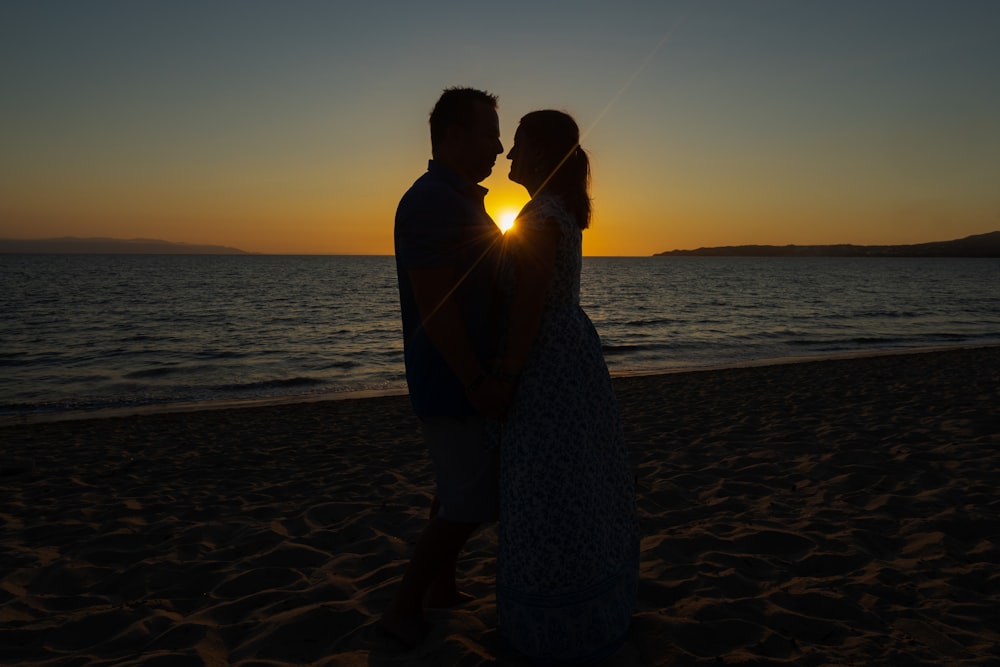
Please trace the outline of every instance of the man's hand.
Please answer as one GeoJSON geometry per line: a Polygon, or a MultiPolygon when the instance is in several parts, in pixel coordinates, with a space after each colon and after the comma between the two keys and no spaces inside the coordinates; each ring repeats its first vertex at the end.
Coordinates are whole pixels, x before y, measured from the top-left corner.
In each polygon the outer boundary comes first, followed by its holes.
{"type": "Polygon", "coordinates": [[[466,395],[473,407],[480,415],[490,418],[500,418],[504,416],[512,403],[514,393],[513,386],[508,383],[502,383],[492,376],[484,375],[481,382],[467,391],[466,395]]]}

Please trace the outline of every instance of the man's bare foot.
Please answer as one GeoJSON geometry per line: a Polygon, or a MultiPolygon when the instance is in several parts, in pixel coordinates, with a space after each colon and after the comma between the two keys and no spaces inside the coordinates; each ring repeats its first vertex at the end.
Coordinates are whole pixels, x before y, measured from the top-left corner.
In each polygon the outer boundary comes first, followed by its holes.
{"type": "Polygon", "coordinates": [[[475,599],[475,596],[458,590],[435,593],[429,590],[424,599],[424,604],[425,608],[434,609],[442,609],[453,608],[467,603],[475,599]]]}
{"type": "Polygon", "coordinates": [[[413,649],[420,645],[430,630],[430,625],[421,616],[397,616],[388,612],[381,617],[377,623],[379,630],[395,639],[407,649],[413,649]]]}

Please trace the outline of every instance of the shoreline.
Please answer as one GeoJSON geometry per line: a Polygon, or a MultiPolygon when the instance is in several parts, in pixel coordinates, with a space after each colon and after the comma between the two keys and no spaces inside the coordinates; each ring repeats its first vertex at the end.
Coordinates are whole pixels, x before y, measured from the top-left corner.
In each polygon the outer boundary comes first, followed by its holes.
{"type": "MultiPolygon", "coordinates": [[[[318,394],[296,394],[283,396],[168,403],[46,413],[14,415],[0,415],[0,429],[9,426],[162,414],[187,413],[205,411],[253,408],[338,401],[362,400],[390,396],[409,395],[405,386],[396,388],[359,390],[318,394]]],[[[770,366],[917,354],[925,354],[958,350],[1000,348],[999,344],[948,345],[868,350],[855,350],[808,355],[765,358],[656,369],[611,371],[612,379],[622,378],[655,376],[716,371],[739,368],[754,368],[770,366]]]]}

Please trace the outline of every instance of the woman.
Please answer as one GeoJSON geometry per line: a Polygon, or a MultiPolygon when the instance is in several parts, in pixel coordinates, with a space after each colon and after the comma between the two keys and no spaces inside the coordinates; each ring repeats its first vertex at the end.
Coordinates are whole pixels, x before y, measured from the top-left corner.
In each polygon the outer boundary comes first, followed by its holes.
{"type": "Polygon", "coordinates": [[[501,514],[497,582],[499,631],[512,648],[538,663],[598,661],[615,652],[624,640],[635,603],[638,568],[638,533],[632,473],[623,441],[617,404],[597,333],[579,304],[582,232],[590,223],[589,160],[580,145],[576,121],[562,112],[547,110],[530,113],[521,119],[510,154],[510,179],[524,186],[532,197],[505,238],[505,255],[510,303],[509,324],[499,375],[516,384],[512,406],[501,426],[501,514]]]}

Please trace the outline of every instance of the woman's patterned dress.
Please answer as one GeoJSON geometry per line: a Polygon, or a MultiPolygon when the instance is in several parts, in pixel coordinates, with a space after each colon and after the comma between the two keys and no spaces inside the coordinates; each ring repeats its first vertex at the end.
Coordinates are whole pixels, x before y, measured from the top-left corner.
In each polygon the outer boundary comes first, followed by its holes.
{"type": "Polygon", "coordinates": [[[500,633],[513,649],[538,663],[580,663],[601,660],[617,650],[626,636],[636,599],[639,541],[633,475],[624,443],[617,404],[597,332],[579,304],[582,232],[559,198],[542,192],[525,207],[516,223],[519,227],[557,225],[560,233],[553,279],[548,289],[540,329],[530,358],[522,372],[513,406],[501,425],[501,515],[497,567],[497,604],[500,633]]]}

